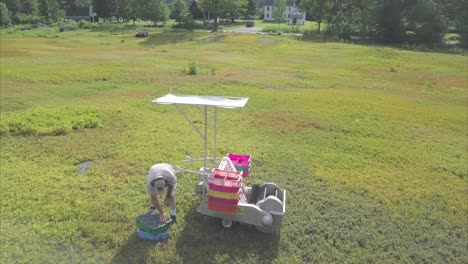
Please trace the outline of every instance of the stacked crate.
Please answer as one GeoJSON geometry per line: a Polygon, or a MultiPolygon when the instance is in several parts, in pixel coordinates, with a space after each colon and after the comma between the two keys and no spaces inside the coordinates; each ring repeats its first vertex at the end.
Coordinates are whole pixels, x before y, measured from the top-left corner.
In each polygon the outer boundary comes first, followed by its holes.
{"type": "Polygon", "coordinates": [[[242,176],[247,178],[250,172],[251,164],[251,155],[246,155],[234,154],[230,153],[226,156],[229,158],[236,169],[237,171],[241,171],[243,172],[242,176]]]}
{"type": "Polygon", "coordinates": [[[214,169],[208,179],[208,209],[227,213],[237,213],[237,206],[241,196],[242,188],[242,171],[233,171],[218,169],[214,169]]]}

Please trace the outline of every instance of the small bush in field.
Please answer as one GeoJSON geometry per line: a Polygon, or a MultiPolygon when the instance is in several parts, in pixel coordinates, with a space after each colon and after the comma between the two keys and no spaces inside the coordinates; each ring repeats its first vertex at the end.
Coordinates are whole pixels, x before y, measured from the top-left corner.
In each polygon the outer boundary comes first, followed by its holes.
{"type": "Polygon", "coordinates": [[[196,75],[198,74],[199,66],[198,61],[192,59],[188,61],[186,68],[186,73],[190,75],[196,75]]]}
{"type": "Polygon", "coordinates": [[[78,27],[81,29],[93,29],[97,27],[97,24],[89,22],[89,21],[82,20],[78,22],[78,27]]]}

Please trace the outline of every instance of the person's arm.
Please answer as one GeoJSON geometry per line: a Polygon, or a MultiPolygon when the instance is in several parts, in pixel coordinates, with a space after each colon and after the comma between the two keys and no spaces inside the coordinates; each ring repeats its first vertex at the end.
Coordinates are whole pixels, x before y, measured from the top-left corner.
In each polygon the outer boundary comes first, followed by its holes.
{"type": "Polygon", "coordinates": [[[158,211],[160,215],[160,219],[161,223],[165,223],[166,221],[166,216],[160,204],[156,193],[150,193],[151,201],[153,205],[158,211]]]}

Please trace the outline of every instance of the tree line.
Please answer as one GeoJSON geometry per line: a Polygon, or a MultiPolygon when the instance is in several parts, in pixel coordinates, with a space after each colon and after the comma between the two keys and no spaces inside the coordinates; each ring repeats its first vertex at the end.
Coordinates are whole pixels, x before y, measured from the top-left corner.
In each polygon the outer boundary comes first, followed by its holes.
{"type": "MultiPolygon", "coordinates": [[[[391,44],[411,43],[420,44],[435,44],[440,43],[444,34],[450,32],[458,34],[464,47],[468,47],[468,0],[297,0],[296,4],[307,12],[308,20],[314,20],[318,25],[316,33],[335,36],[345,40],[353,38],[391,44]]],[[[174,0],[169,7],[164,0],[0,0],[0,7],[1,25],[43,22],[56,22],[65,17],[65,10],[72,10],[84,5],[93,5],[99,17],[104,18],[117,17],[135,21],[137,19],[149,20],[155,23],[165,21],[171,18],[175,19],[180,27],[193,25],[193,19],[213,19],[214,30],[217,30],[219,18],[234,20],[238,18],[255,18],[262,19],[263,13],[258,7],[258,0],[200,0],[187,7],[186,0],[174,0]]],[[[275,5],[278,10],[278,3],[285,3],[285,0],[278,0],[275,5]]]]}
{"type": "Polygon", "coordinates": [[[240,17],[244,18],[248,16],[255,17],[259,0],[202,0],[196,1],[189,6],[185,0],[178,0],[170,1],[172,5],[168,6],[165,0],[0,0],[1,25],[34,23],[41,22],[56,22],[65,17],[66,10],[75,10],[81,6],[93,5],[98,17],[103,18],[108,18],[115,17],[130,20],[142,19],[157,22],[163,22],[171,18],[175,19],[181,24],[195,18],[203,18],[202,11],[209,18],[214,19],[215,26],[217,26],[218,18],[228,18],[233,20],[240,17]]]}
{"type": "Polygon", "coordinates": [[[422,44],[435,44],[441,42],[443,35],[448,32],[458,33],[465,47],[468,43],[468,0],[302,0],[299,5],[310,14],[318,25],[318,33],[322,32],[322,25],[326,26],[325,33],[332,34],[346,40],[354,36],[379,42],[391,44],[411,43],[422,44]]]}

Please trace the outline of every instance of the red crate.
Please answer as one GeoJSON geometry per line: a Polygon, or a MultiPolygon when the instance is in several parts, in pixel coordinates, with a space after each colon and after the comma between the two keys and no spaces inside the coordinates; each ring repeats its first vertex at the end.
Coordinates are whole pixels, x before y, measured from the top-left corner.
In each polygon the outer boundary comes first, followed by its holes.
{"type": "Polygon", "coordinates": [[[229,213],[236,213],[238,208],[237,205],[227,205],[219,204],[212,202],[208,202],[208,209],[210,210],[222,212],[229,213]]]}
{"type": "Polygon", "coordinates": [[[235,205],[236,207],[239,201],[239,197],[238,197],[235,199],[228,199],[220,198],[209,196],[208,197],[208,203],[214,203],[222,205],[230,206],[235,205]]]}

